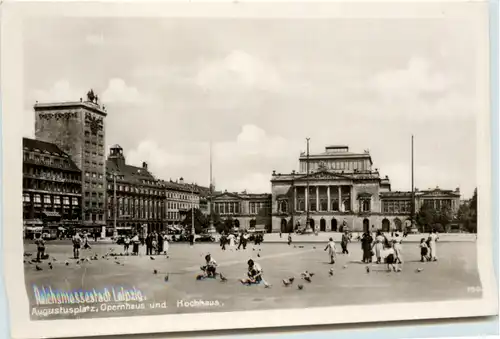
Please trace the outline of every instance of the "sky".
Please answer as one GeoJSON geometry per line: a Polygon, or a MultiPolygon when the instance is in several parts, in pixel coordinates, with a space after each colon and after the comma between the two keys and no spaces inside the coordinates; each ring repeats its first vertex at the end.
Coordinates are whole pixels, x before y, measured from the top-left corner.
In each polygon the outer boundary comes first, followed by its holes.
{"type": "Polygon", "coordinates": [[[78,101],[92,87],[106,108],[106,145],[122,145],[128,163],[139,166],[145,160],[154,175],[165,180],[183,178],[187,181],[209,186],[209,151],[212,144],[214,182],[217,189],[230,191],[271,192],[271,172],[289,173],[298,169],[298,155],[306,149],[306,137],[310,137],[310,153],[322,152],[327,144],[348,145],[352,152],[370,151],[376,169],[391,179],[393,190],[411,190],[410,146],[412,133],[415,138],[415,186],[421,190],[437,187],[448,189],[460,188],[464,198],[470,197],[476,185],[476,118],[477,114],[475,32],[458,20],[430,19],[283,19],[175,18],[38,19],[24,23],[24,137],[34,137],[34,117],[33,106],[34,102],[78,101]]]}

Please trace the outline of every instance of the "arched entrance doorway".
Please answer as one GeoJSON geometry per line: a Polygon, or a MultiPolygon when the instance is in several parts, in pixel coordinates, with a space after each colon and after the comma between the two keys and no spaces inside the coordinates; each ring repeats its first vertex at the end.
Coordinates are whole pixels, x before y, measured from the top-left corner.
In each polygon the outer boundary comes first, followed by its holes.
{"type": "Polygon", "coordinates": [[[369,219],[365,218],[363,221],[363,231],[365,232],[369,232],[369,223],[370,225],[369,219]]]}
{"type": "Polygon", "coordinates": [[[310,218],[312,219],[309,219],[309,224],[312,230],[315,231],[315,223],[314,219],[310,218]]]}
{"type": "Polygon", "coordinates": [[[332,218],[331,223],[331,229],[333,232],[337,232],[337,220],[334,218],[332,218]]]}
{"type": "Polygon", "coordinates": [[[384,218],[382,221],[382,231],[385,232],[389,232],[390,230],[390,223],[388,219],[384,218]]]}
{"type": "Polygon", "coordinates": [[[394,219],[394,221],[395,227],[398,232],[401,232],[402,230],[402,221],[398,218],[394,219]]]}
{"type": "Polygon", "coordinates": [[[256,221],[257,220],[253,219],[251,220],[250,221],[250,228],[255,228],[256,226],[256,221]]]}
{"type": "Polygon", "coordinates": [[[322,218],[320,221],[320,231],[322,232],[326,232],[326,220],[322,218]]]}
{"type": "Polygon", "coordinates": [[[288,224],[286,219],[282,218],[284,219],[281,219],[281,233],[287,233],[287,224],[288,224]]]}
{"type": "Polygon", "coordinates": [[[234,222],[234,227],[238,228],[239,230],[240,226],[240,223],[238,219],[235,219],[234,222]]]}

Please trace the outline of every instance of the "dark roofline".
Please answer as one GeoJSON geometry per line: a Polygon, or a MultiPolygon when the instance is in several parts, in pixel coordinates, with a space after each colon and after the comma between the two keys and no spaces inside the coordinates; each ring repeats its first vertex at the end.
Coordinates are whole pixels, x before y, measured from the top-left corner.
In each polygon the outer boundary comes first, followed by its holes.
{"type": "Polygon", "coordinates": [[[107,116],[107,112],[100,107],[99,105],[93,104],[89,102],[59,102],[57,103],[37,103],[33,106],[36,111],[42,111],[51,110],[55,108],[85,108],[104,116],[107,116]]]}
{"type": "Polygon", "coordinates": [[[47,142],[41,140],[23,137],[23,152],[26,147],[31,151],[35,151],[33,150],[38,149],[41,151],[48,151],[51,155],[55,153],[59,157],[67,159],[70,166],[67,168],[49,165],[46,166],[63,170],[75,171],[76,172],[82,172],[79,168],[68,154],[60,149],[56,144],[47,142]]]}

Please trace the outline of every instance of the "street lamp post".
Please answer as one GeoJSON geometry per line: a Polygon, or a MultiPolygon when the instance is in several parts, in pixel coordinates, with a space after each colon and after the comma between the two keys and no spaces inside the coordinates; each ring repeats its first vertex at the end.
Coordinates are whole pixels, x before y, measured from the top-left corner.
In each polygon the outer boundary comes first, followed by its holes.
{"type": "Polygon", "coordinates": [[[310,138],[306,138],[307,144],[306,164],[306,172],[307,172],[306,176],[307,196],[306,194],[307,199],[306,204],[306,226],[305,230],[307,231],[310,227],[309,212],[309,203],[310,199],[309,194],[310,194],[309,187],[309,144],[310,138]]]}
{"type": "Polygon", "coordinates": [[[117,175],[115,171],[113,174],[113,178],[114,188],[113,186],[114,194],[114,200],[113,198],[114,205],[114,209],[113,207],[114,213],[114,223],[113,236],[116,237],[118,232],[117,231],[117,206],[116,187],[116,177],[117,175]]]}

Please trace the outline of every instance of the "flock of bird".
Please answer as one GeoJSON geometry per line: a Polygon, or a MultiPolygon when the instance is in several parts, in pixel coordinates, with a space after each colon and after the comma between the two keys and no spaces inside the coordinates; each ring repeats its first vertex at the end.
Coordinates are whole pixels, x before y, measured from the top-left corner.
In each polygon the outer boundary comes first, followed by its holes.
{"type": "MultiPolygon", "coordinates": [[[[114,263],[123,267],[125,264],[119,260],[119,257],[128,256],[128,253],[116,253],[112,247],[105,254],[101,256],[101,259],[106,260],[114,259],[114,263]]],[[[29,257],[32,257],[32,253],[25,252],[24,255],[25,259],[22,261],[26,264],[35,265],[35,271],[42,271],[41,263],[34,260],[29,260],[29,257]]],[[[99,260],[99,256],[96,252],[94,255],[76,260],[76,265],[80,265],[87,262],[88,263],[99,260]]],[[[316,273],[305,271],[300,274],[302,280],[308,283],[312,283],[312,278],[316,273]]],[[[295,277],[290,277],[282,280],[283,286],[288,287],[292,286],[295,280],[295,277]]],[[[50,270],[54,269],[54,265],[60,263],[56,258],[52,257],[52,261],[48,261],[47,265],[50,270]]],[[[220,281],[224,283],[228,281],[227,277],[221,272],[217,272],[215,276],[219,276],[220,281]]],[[[328,270],[328,277],[332,277],[336,274],[333,267],[328,270]]],[[[304,290],[304,284],[297,284],[297,288],[300,290],[304,290]]],[[[164,281],[169,282],[169,275],[165,272],[164,281]]],[[[366,273],[370,273],[371,270],[369,264],[366,267],[366,273]]],[[[203,280],[203,275],[197,275],[196,280],[203,280]]],[[[424,270],[421,268],[417,268],[414,272],[419,273],[424,270]]],[[[68,260],[64,261],[64,266],[69,266],[70,262],[68,260]]],[[[160,273],[156,268],[153,271],[154,276],[160,273]]],[[[264,281],[265,288],[271,287],[271,285],[264,281]]],[[[402,272],[401,268],[397,267],[396,272],[402,272]]],[[[305,248],[301,245],[299,246],[294,246],[294,248],[305,248]]],[[[150,260],[156,260],[156,257],[150,256],[150,260]]],[[[348,265],[343,265],[343,269],[347,269],[348,265]]],[[[260,253],[256,253],[258,258],[260,257],[260,253]]],[[[257,251],[254,247],[252,251],[257,251]]],[[[317,248],[313,246],[313,250],[317,248]]],[[[259,252],[262,250],[258,249],[259,252]]]]}

